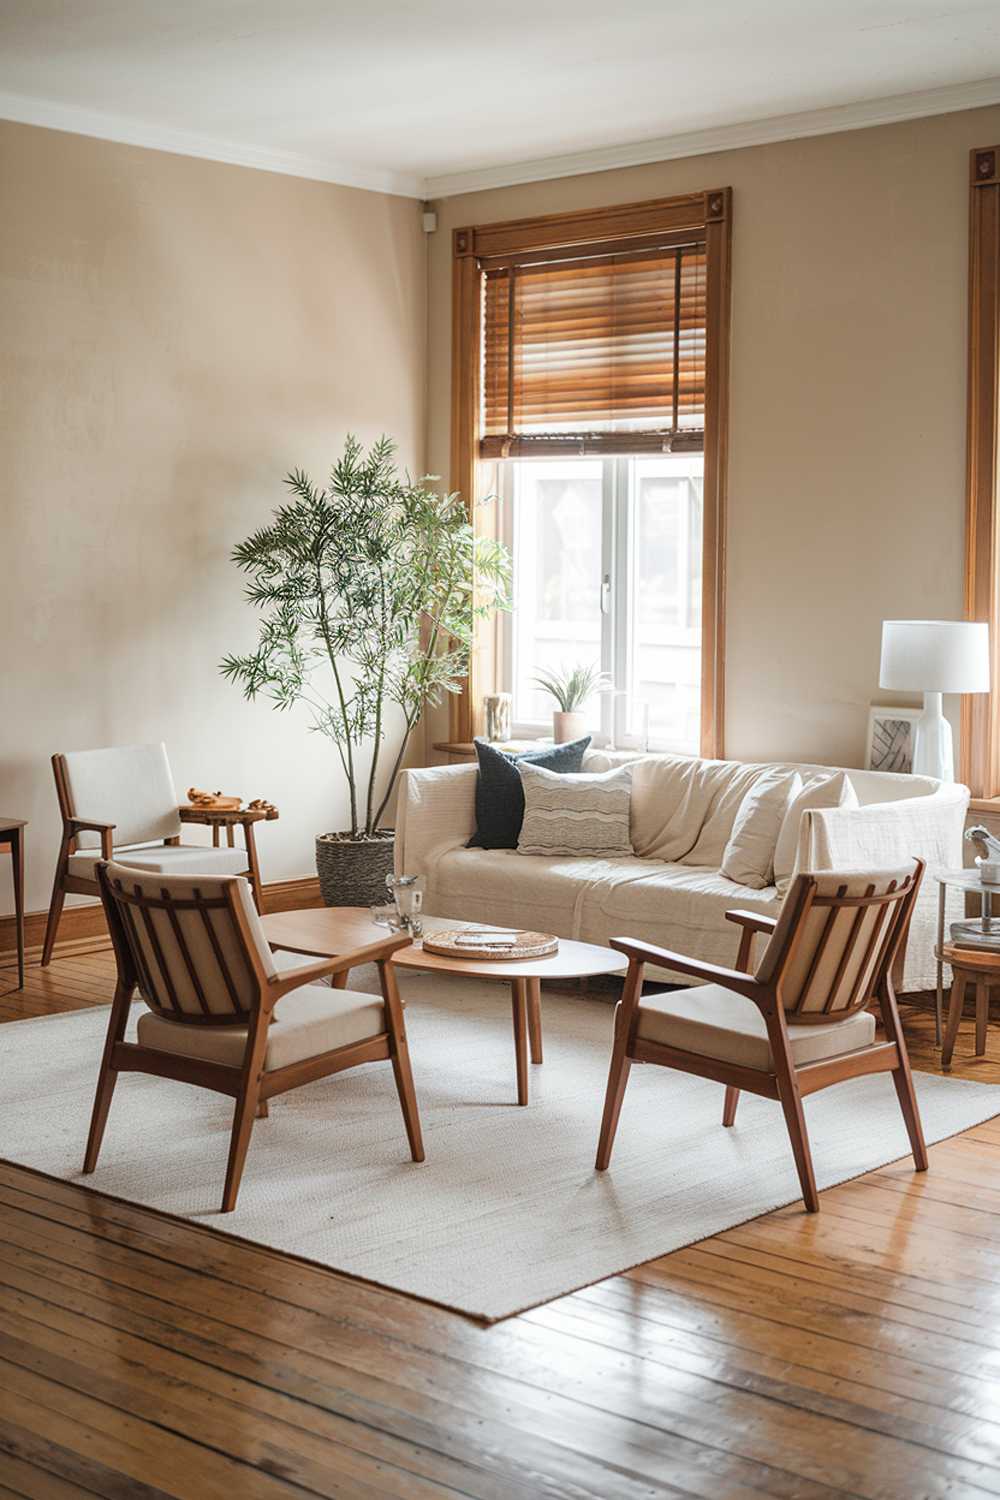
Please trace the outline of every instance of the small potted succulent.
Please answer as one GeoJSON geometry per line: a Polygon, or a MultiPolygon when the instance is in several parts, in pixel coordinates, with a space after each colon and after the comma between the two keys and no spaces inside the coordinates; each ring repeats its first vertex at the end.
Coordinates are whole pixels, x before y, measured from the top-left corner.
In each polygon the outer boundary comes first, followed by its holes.
{"type": "Polygon", "coordinates": [[[543,669],[535,673],[531,680],[554,699],[558,707],[553,713],[553,739],[555,743],[564,743],[579,739],[586,731],[586,717],[582,710],[593,695],[612,686],[610,677],[592,664],[578,664],[570,668],[563,667],[555,670],[543,669]]]}
{"type": "Polygon", "coordinates": [[[257,649],[223,659],[221,673],[241,687],[247,699],[265,696],[281,711],[300,703],[309,709],[313,728],[330,740],[349,794],[350,827],[316,836],[316,860],[323,897],[327,905],[368,905],[386,899],[385,877],[393,870],[393,829],[388,826],[396,780],[410,736],[426,706],[458,691],[468,666],[474,622],[507,605],[510,558],[500,543],[476,535],[465,502],[456,494],[441,494],[428,487],[432,476],[415,482],[396,469],[393,442],[384,436],[367,451],[350,435],[323,488],[298,469],[285,478],[292,497],[275,512],[271,522],[235,547],[233,560],[249,579],[245,597],[261,614],[257,649]]]}

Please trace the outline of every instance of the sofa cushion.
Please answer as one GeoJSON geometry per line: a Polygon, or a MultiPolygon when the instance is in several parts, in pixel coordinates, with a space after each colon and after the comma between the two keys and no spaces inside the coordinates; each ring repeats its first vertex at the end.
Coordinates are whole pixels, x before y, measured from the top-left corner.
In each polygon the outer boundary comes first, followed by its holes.
{"type": "Polygon", "coordinates": [[[801,776],[774,766],[754,782],[741,801],[721,862],[721,873],[729,879],[759,890],[772,884],[774,855],[777,838],[790,804],[802,789],[801,776]]]}
{"type": "Polygon", "coordinates": [[[584,753],[591,742],[589,736],[580,740],[515,754],[503,751],[480,738],[474,741],[478,763],[478,774],[475,796],[476,829],[468,844],[469,848],[498,849],[516,849],[524,812],[524,796],[517,766],[521,760],[561,774],[581,772],[584,753]]]}
{"type": "Polygon", "coordinates": [[[773,865],[775,883],[782,889],[786,888],[795,872],[802,816],[806,810],[818,808],[857,808],[858,799],[846,770],[809,778],[799,793],[789,805],[775,844],[773,865]]]}
{"type": "MultiPolygon", "coordinates": [[[[291,992],[278,1000],[268,1032],[264,1064],[265,1071],[273,1071],[334,1049],[377,1036],[386,1030],[382,996],[312,985],[291,992]]],[[[243,1061],[247,1037],[246,1025],[209,1026],[166,1020],[148,1010],[139,1016],[136,1039],[141,1046],[238,1067],[243,1061]]]]}
{"type": "MultiPolygon", "coordinates": [[[[772,1055],[763,1017],[754,1002],[722,986],[711,984],[665,994],[644,996],[639,1005],[638,1037],[700,1055],[761,1071],[773,1071],[772,1055]]],[[[871,1045],[875,1036],[875,1019],[865,1010],[844,1021],[810,1025],[787,1025],[792,1056],[796,1065],[815,1062],[871,1045]]]]}
{"type": "Polygon", "coordinates": [[[520,854],[533,856],[570,855],[612,858],[633,853],[629,832],[632,768],[628,765],[593,774],[562,775],[522,760],[518,765],[525,801],[525,811],[517,847],[520,854]]]}

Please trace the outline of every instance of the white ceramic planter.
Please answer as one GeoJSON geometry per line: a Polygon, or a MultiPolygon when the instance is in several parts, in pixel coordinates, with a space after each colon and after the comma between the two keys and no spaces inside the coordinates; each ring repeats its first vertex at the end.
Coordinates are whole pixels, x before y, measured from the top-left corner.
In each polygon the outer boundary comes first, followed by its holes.
{"type": "Polygon", "coordinates": [[[583,737],[586,732],[586,718],[583,712],[557,712],[553,712],[553,739],[555,743],[564,743],[576,740],[583,737]]]}

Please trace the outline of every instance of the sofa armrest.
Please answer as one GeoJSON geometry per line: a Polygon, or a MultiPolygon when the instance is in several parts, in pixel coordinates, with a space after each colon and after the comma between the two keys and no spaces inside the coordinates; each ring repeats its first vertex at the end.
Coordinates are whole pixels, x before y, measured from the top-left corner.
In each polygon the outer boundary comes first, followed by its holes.
{"type": "Polygon", "coordinates": [[[905,951],[897,965],[896,988],[906,991],[929,990],[936,982],[935,962],[937,887],[932,877],[939,871],[963,866],[963,834],[970,793],[964,785],[941,783],[932,793],[852,808],[807,810],[803,815],[798,848],[798,870],[874,869],[899,866],[918,857],[927,865],[927,878],[923,881],[912,913],[905,951]]]}
{"type": "Polygon", "coordinates": [[[968,789],[958,784],[941,785],[932,794],[848,808],[806,810],[800,829],[798,868],[802,870],[892,867],[912,858],[920,858],[933,870],[961,867],[964,823],[969,801],[968,789]]]}
{"type": "Polygon", "coordinates": [[[465,845],[475,832],[475,792],[478,774],[478,766],[467,764],[403,770],[400,775],[397,799],[395,857],[397,873],[425,874],[432,863],[444,851],[465,845]]]}

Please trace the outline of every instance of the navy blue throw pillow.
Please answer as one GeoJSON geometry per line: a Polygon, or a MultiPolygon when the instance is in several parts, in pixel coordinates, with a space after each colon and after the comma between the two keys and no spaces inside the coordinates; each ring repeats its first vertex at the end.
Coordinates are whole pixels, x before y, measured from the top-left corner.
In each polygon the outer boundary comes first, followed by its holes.
{"type": "Polygon", "coordinates": [[[476,831],[466,847],[490,849],[516,849],[524,814],[524,794],[516,763],[523,761],[557,773],[572,774],[582,771],[583,756],[590,743],[590,735],[579,740],[519,753],[504,752],[486,740],[476,739],[474,743],[478,759],[478,775],[475,800],[476,831]]]}

